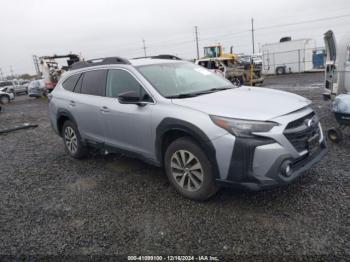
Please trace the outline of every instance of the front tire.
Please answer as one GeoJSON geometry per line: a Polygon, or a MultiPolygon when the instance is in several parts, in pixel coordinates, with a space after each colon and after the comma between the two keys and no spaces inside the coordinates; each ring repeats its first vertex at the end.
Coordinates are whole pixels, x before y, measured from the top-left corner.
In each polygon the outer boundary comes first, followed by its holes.
{"type": "Polygon", "coordinates": [[[87,150],[85,146],[82,141],[81,137],[75,124],[68,120],[66,122],[65,120],[62,130],[62,136],[64,143],[66,151],[71,157],[78,159],[84,158],[87,154],[87,150]]]}
{"type": "Polygon", "coordinates": [[[8,104],[10,101],[9,97],[5,95],[1,95],[3,96],[0,96],[0,104],[8,104]]]}
{"type": "Polygon", "coordinates": [[[338,128],[332,128],[328,130],[328,137],[332,142],[337,143],[341,142],[343,140],[343,136],[342,131],[338,128]]]}
{"type": "Polygon", "coordinates": [[[231,80],[231,82],[232,84],[238,87],[241,86],[241,82],[239,78],[235,77],[231,80]]]}
{"type": "Polygon", "coordinates": [[[170,182],[180,194],[189,199],[202,201],[208,199],[218,191],[218,187],[215,183],[214,176],[210,162],[201,147],[191,139],[186,137],[182,137],[172,142],[168,147],[165,154],[164,162],[166,173],[170,182]]]}

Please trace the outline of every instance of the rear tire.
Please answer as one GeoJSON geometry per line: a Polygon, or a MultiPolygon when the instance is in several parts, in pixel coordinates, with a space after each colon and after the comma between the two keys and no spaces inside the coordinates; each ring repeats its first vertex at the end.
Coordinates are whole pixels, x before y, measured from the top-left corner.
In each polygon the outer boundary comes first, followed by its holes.
{"type": "Polygon", "coordinates": [[[285,74],[285,68],[283,67],[277,67],[276,69],[276,73],[277,75],[281,75],[285,74]]]}
{"type": "Polygon", "coordinates": [[[218,191],[218,187],[215,182],[214,175],[212,171],[212,167],[208,158],[200,146],[191,139],[187,137],[182,137],[172,142],[167,148],[164,159],[164,164],[167,176],[170,182],[180,194],[189,199],[201,201],[206,200],[216,193],[218,191]]]}
{"type": "Polygon", "coordinates": [[[77,159],[81,159],[85,157],[87,153],[87,149],[85,145],[83,143],[81,137],[77,128],[75,124],[68,120],[64,122],[62,129],[62,136],[64,143],[66,151],[70,156],[77,159]]]}
{"type": "Polygon", "coordinates": [[[332,128],[328,130],[328,137],[332,142],[337,143],[341,142],[343,140],[343,136],[342,131],[338,128],[332,128]]]}

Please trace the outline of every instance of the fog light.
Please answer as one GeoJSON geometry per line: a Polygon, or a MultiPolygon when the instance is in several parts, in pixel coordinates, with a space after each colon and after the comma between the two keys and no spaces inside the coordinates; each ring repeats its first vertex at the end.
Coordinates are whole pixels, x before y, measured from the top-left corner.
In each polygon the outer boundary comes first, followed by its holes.
{"type": "Polygon", "coordinates": [[[288,177],[292,175],[292,172],[291,161],[287,160],[283,162],[281,166],[281,171],[284,176],[288,177]]]}

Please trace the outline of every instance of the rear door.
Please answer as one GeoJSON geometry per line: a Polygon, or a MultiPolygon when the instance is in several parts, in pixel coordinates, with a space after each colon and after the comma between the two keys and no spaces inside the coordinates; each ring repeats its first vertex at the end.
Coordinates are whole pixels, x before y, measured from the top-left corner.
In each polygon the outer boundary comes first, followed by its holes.
{"type": "Polygon", "coordinates": [[[336,42],[335,37],[333,31],[329,30],[324,35],[324,39],[327,58],[326,56],[325,75],[325,84],[324,97],[328,97],[332,94],[336,94],[337,92],[336,70],[336,42]]]}
{"type": "Polygon", "coordinates": [[[107,73],[107,69],[99,69],[85,72],[80,78],[74,90],[75,94],[69,102],[71,107],[73,107],[74,115],[80,133],[83,137],[91,142],[98,143],[104,143],[104,131],[103,122],[101,118],[101,111],[103,98],[105,95],[105,88],[107,73]]]}

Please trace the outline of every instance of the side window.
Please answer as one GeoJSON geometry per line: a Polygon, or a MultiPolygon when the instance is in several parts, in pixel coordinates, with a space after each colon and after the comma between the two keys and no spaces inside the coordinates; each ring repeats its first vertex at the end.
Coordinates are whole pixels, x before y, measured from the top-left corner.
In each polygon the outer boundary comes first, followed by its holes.
{"type": "Polygon", "coordinates": [[[81,75],[75,86],[74,91],[76,93],[81,93],[82,82],[84,77],[84,74],[81,74],[81,75]]]}
{"type": "Polygon", "coordinates": [[[105,90],[106,78],[107,70],[95,70],[91,71],[84,72],[84,76],[82,82],[81,92],[82,94],[86,94],[100,96],[104,96],[105,94],[105,90]]]}
{"type": "Polygon", "coordinates": [[[131,91],[139,93],[141,98],[141,101],[146,101],[151,102],[152,100],[151,98],[141,85],[131,74],[124,70],[121,70],[116,69],[112,70],[109,70],[107,79],[106,94],[107,97],[112,97],[116,98],[121,94],[127,92],[131,92],[131,91]]]}
{"type": "Polygon", "coordinates": [[[153,102],[153,100],[147,92],[142,88],[141,89],[141,93],[140,98],[141,96],[141,101],[146,102],[153,102]]]}
{"type": "Polygon", "coordinates": [[[73,75],[67,78],[62,84],[63,88],[69,91],[73,91],[76,84],[81,74],[76,74],[74,75],[73,75]]]}

